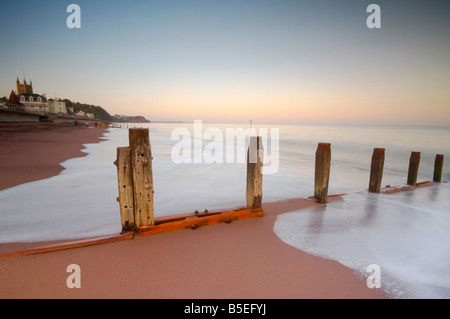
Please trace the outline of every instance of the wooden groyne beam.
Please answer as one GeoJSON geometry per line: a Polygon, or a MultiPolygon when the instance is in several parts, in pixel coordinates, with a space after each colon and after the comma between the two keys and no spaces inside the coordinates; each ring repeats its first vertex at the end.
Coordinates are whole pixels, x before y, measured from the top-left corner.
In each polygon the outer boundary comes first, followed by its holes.
{"type": "Polygon", "coordinates": [[[131,163],[133,181],[132,182],[134,205],[135,218],[134,219],[136,227],[138,228],[142,226],[154,225],[153,177],[152,166],[152,157],[149,136],[149,129],[130,129],[129,132],[130,159],[131,163]]]}
{"type": "Polygon", "coordinates": [[[444,159],[444,155],[442,154],[437,154],[435,158],[435,164],[434,168],[433,181],[436,182],[441,182],[442,176],[443,167],[444,159]]]}
{"type": "Polygon", "coordinates": [[[202,226],[243,219],[262,216],[262,179],[263,151],[261,137],[251,137],[247,155],[247,182],[246,191],[247,207],[231,210],[219,210],[201,213],[182,214],[159,218],[154,217],[152,157],[149,135],[149,130],[145,128],[135,129],[129,129],[129,147],[117,147],[117,159],[115,163],[117,167],[118,185],[122,233],[133,231],[141,235],[146,235],[190,228],[195,229],[202,226]]]}
{"type": "MultiPolygon", "coordinates": [[[[247,156],[247,187],[246,191],[247,205],[228,209],[208,210],[158,217],[153,217],[153,184],[151,163],[152,159],[148,129],[130,129],[130,147],[117,147],[117,161],[118,185],[122,231],[121,235],[115,235],[71,241],[37,247],[9,253],[0,254],[0,258],[38,254],[102,244],[125,240],[133,239],[135,235],[142,236],[187,229],[196,229],[200,227],[222,223],[230,223],[234,221],[263,216],[262,201],[262,168],[263,162],[261,137],[251,138],[247,156]],[[141,209],[136,210],[136,201],[143,201],[141,209]],[[140,196],[135,196],[135,192],[141,192],[140,196]]],[[[441,181],[443,168],[444,154],[436,154],[433,181],[417,182],[417,178],[420,156],[420,152],[412,152],[408,174],[408,180],[415,181],[414,185],[381,188],[381,183],[386,149],[377,148],[373,151],[368,191],[377,193],[390,194],[449,182],[441,181]]],[[[346,194],[328,195],[328,187],[331,157],[331,143],[319,143],[316,153],[315,196],[311,197],[320,203],[320,199],[326,203],[328,198],[341,196],[346,194]]]]}
{"type": "Polygon", "coordinates": [[[106,236],[70,241],[42,246],[1,254],[0,253],[0,258],[15,257],[20,256],[40,254],[71,249],[79,248],[97,245],[132,239],[135,235],[132,233],[124,233],[126,234],[106,236]]]}
{"type": "Polygon", "coordinates": [[[369,192],[380,193],[381,187],[385,157],[385,148],[375,148],[373,151],[371,166],[369,182],[369,192]]]}
{"type": "Polygon", "coordinates": [[[443,183],[448,183],[449,181],[434,182],[432,181],[424,181],[420,182],[417,182],[415,186],[410,185],[396,186],[390,187],[392,186],[388,186],[380,192],[384,194],[391,194],[400,192],[407,191],[415,190],[416,188],[420,188],[432,186],[437,185],[443,183]]]}
{"type": "MultiPolygon", "coordinates": [[[[433,181],[417,182],[421,152],[411,152],[408,170],[407,181],[407,185],[394,187],[386,186],[385,188],[381,188],[382,182],[384,165],[385,161],[385,148],[374,148],[373,151],[370,170],[369,184],[368,191],[372,193],[382,193],[389,194],[401,191],[411,190],[417,187],[423,187],[435,185],[441,182],[442,176],[444,158],[444,154],[437,154],[435,160],[433,177],[433,181]]],[[[313,199],[322,204],[326,204],[329,196],[336,196],[334,195],[328,195],[328,188],[330,172],[331,152],[331,144],[327,143],[318,143],[315,159],[315,169],[314,192],[314,196],[308,198],[313,199]]]]}
{"type": "Polygon", "coordinates": [[[412,152],[410,158],[408,173],[407,182],[408,185],[415,186],[417,182],[419,168],[420,160],[420,152],[412,152]]]}
{"type": "Polygon", "coordinates": [[[447,181],[442,182],[442,175],[444,158],[444,154],[437,154],[435,158],[433,177],[433,181],[427,181],[417,182],[420,160],[420,152],[411,152],[410,160],[409,164],[407,182],[407,186],[388,187],[382,192],[385,194],[390,194],[405,191],[413,190],[418,187],[424,187],[436,185],[440,183],[447,183],[447,181]]]}
{"type": "Polygon", "coordinates": [[[160,219],[155,225],[149,226],[144,226],[140,227],[138,232],[139,236],[144,236],[187,229],[196,229],[200,227],[222,223],[230,223],[234,221],[263,216],[263,212],[262,208],[248,209],[244,207],[229,211],[218,211],[196,215],[196,214],[188,216],[182,216],[178,218],[169,216],[160,219]]]}
{"type": "Polygon", "coordinates": [[[120,211],[122,227],[123,232],[132,230],[136,228],[134,217],[134,206],[133,183],[133,179],[131,163],[130,151],[130,147],[118,147],[117,150],[117,159],[115,163],[117,167],[118,185],[118,193],[119,195],[118,200],[120,204],[120,211]]]}
{"type": "Polygon", "coordinates": [[[262,188],[263,178],[262,174],[263,162],[263,150],[261,136],[250,137],[250,141],[247,156],[247,169],[246,192],[247,208],[251,209],[260,208],[262,203],[262,188]]]}
{"type": "Polygon", "coordinates": [[[330,172],[331,162],[331,143],[319,143],[316,151],[315,158],[315,170],[314,197],[318,202],[322,204],[327,203],[328,189],[330,172]]]}

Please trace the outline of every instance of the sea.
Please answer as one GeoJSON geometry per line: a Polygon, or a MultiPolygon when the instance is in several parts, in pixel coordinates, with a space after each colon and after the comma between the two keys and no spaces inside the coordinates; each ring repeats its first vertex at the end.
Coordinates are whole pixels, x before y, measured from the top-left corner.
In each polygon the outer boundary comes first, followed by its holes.
{"type": "Polygon", "coordinates": [[[354,270],[357,275],[367,280],[368,289],[380,289],[393,298],[417,299],[450,298],[450,182],[392,194],[375,194],[367,192],[373,148],[385,148],[385,160],[382,186],[401,186],[406,184],[409,159],[412,151],[421,152],[418,181],[432,181],[436,153],[444,155],[443,181],[450,180],[450,127],[397,126],[287,125],[192,123],[160,123],[140,124],[122,123],[120,128],[109,128],[99,143],[85,145],[86,156],[67,160],[61,164],[65,169],[59,175],[46,179],[28,183],[0,191],[0,243],[29,242],[82,238],[115,234],[121,231],[118,197],[117,169],[114,164],[117,147],[128,146],[128,128],[148,127],[153,158],[154,208],[156,216],[241,206],[245,205],[246,164],[244,160],[249,136],[242,145],[238,138],[228,139],[227,130],[238,132],[255,132],[263,137],[265,168],[271,168],[263,175],[263,202],[313,196],[315,155],[318,143],[331,143],[331,168],[328,194],[345,194],[343,200],[279,215],[273,227],[274,233],[284,242],[300,250],[338,262],[354,270]],[[372,280],[376,274],[379,286],[373,287],[372,280]]]}

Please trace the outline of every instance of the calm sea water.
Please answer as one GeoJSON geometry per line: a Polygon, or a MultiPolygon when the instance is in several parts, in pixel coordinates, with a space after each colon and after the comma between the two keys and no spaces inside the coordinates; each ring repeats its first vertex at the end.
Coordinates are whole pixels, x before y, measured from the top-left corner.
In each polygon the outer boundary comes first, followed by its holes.
{"type": "MultiPolygon", "coordinates": [[[[405,183],[411,151],[421,151],[419,180],[432,180],[435,154],[444,154],[444,180],[450,180],[450,127],[346,126],[301,126],[253,125],[256,130],[267,129],[269,140],[265,148],[268,156],[279,155],[279,168],[275,174],[264,175],[263,201],[272,201],[313,195],[314,161],[315,151],[319,142],[331,143],[332,159],[329,193],[348,193],[343,202],[330,204],[314,209],[280,215],[273,229],[281,240],[302,250],[338,261],[367,277],[366,268],[369,264],[380,264],[382,279],[382,288],[395,297],[418,298],[450,298],[450,292],[450,186],[446,184],[399,194],[379,195],[359,192],[368,188],[369,170],[373,148],[381,147],[386,149],[383,185],[401,185],[405,183]],[[279,130],[279,145],[270,141],[272,128],[279,130]]],[[[128,146],[128,130],[124,129],[109,129],[102,143],[86,145],[87,156],[66,161],[62,165],[67,169],[57,176],[0,191],[0,239],[2,243],[86,237],[118,233],[121,227],[117,198],[117,183],[116,168],[113,164],[118,146],[128,146]]],[[[184,127],[194,136],[194,123],[180,124],[157,123],[138,126],[149,127],[153,158],[155,201],[155,214],[159,216],[208,209],[223,208],[245,205],[246,164],[242,163],[228,163],[224,154],[223,163],[174,163],[171,156],[173,148],[181,139],[170,139],[174,129],[184,127]]],[[[207,132],[208,128],[225,133],[227,128],[241,127],[247,129],[249,125],[203,124],[202,133],[207,132]]],[[[203,149],[220,144],[215,137],[203,136],[203,149]]],[[[196,150],[192,141],[192,153],[184,154],[185,159],[194,159],[196,150]]],[[[245,147],[236,147],[236,151],[245,152],[245,147]]]]}

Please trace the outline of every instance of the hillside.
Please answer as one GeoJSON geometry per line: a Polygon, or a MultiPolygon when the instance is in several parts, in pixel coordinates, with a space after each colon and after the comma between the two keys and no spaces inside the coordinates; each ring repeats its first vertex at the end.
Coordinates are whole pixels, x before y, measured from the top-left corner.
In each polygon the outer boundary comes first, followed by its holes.
{"type": "Polygon", "coordinates": [[[114,122],[123,123],[152,123],[144,117],[142,116],[135,116],[117,115],[117,114],[113,116],[114,122]]]}
{"type": "Polygon", "coordinates": [[[72,101],[68,99],[62,100],[65,102],[68,109],[68,114],[73,115],[81,111],[94,114],[94,117],[97,119],[108,122],[131,123],[150,123],[150,121],[141,116],[114,115],[114,116],[110,115],[105,109],[100,106],[96,106],[94,105],[76,102],[72,102],[72,101]],[[73,107],[73,112],[69,111],[69,107],[73,107]]]}

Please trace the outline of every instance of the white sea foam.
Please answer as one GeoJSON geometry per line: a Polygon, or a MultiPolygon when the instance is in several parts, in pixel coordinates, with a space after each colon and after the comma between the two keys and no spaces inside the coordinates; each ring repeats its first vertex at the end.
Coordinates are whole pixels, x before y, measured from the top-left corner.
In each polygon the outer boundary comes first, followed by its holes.
{"type": "Polygon", "coordinates": [[[378,264],[381,268],[381,288],[394,297],[399,298],[450,298],[450,203],[448,199],[450,195],[450,184],[443,184],[406,192],[391,194],[373,194],[362,192],[344,196],[344,201],[331,203],[318,207],[279,215],[274,226],[274,231],[281,240],[306,252],[337,261],[357,271],[362,276],[366,278],[371,274],[366,272],[367,265],[378,264]]]}
{"type": "Polygon", "coordinates": [[[111,140],[95,144],[86,144],[84,152],[88,153],[87,157],[73,158],[60,164],[66,168],[59,175],[46,179],[28,183],[4,190],[0,192],[1,209],[0,214],[0,242],[12,242],[39,241],[105,235],[120,232],[120,217],[118,213],[114,195],[117,190],[117,183],[112,171],[114,154],[110,149],[111,140]]]}

